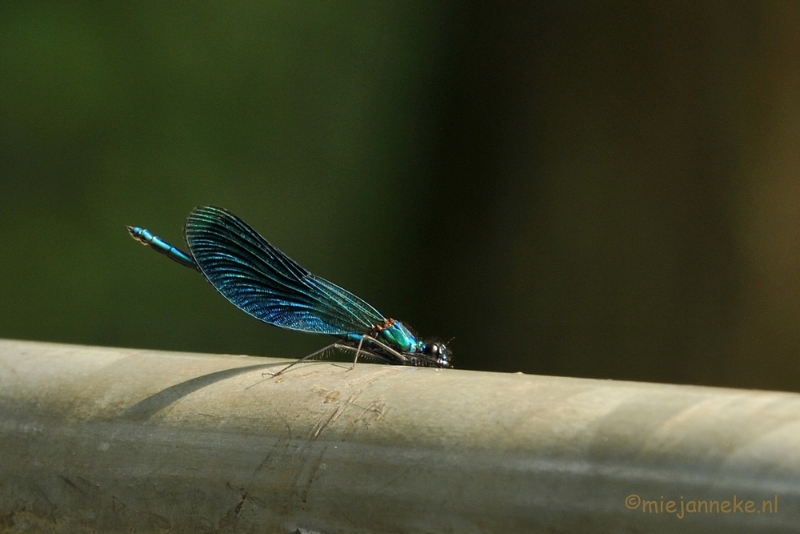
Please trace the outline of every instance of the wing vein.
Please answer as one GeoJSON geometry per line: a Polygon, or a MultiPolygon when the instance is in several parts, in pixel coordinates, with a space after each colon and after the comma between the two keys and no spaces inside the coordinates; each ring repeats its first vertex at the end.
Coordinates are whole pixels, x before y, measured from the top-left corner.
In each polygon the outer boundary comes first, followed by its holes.
{"type": "Polygon", "coordinates": [[[285,328],[307,332],[342,336],[365,333],[384,320],[380,313],[360,298],[327,280],[315,276],[272,245],[242,220],[223,209],[208,206],[194,209],[188,218],[185,229],[185,238],[193,257],[206,279],[229,301],[250,315],[264,322],[285,328]]]}

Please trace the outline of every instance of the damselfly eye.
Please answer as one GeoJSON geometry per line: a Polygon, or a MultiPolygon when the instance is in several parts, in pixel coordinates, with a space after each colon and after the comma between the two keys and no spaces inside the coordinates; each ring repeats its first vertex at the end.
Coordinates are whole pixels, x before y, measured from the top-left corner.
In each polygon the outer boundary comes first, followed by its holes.
{"type": "Polygon", "coordinates": [[[448,368],[451,367],[450,357],[449,352],[443,343],[428,343],[425,347],[423,352],[432,359],[436,366],[448,368]]]}

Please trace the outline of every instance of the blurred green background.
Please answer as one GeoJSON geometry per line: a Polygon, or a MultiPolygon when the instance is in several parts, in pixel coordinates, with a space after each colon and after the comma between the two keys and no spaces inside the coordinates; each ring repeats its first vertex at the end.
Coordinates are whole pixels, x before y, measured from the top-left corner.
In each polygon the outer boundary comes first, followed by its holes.
{"type": "Polygon", "coordinates": [[[449,339],[459,368],[668,382],[800,390],[800,2],[537,2],[500,4],[475,2],[194,2],[157,3],[2,2],[0,10],[0,337],[174,350],[301,357],[328,340],[268,327],[233,308],[199,276],[135,244],[124,231],[125,224],[142,225],[181,245],[183,220],[195,205],[215,204],[235,212],[304,266],[363,297],[388,316],[400,318],[423,335],[449,339]]]}

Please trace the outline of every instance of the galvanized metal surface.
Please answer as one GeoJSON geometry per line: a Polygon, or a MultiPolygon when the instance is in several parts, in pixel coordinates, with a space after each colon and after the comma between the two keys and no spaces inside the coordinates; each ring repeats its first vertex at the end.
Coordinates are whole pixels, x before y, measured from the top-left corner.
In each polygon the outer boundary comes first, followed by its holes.
{"type": "Polygon", "coordinates": [[[800,527],[800,395],[781,393],[359,364],[353,371],[338,363],[303,364],[275,380],[263,375],[281,361],[262,358],[176,353],[10,341],[0,341],[0,531],[81,532],[526,532],[796,532],[800,527]]]}

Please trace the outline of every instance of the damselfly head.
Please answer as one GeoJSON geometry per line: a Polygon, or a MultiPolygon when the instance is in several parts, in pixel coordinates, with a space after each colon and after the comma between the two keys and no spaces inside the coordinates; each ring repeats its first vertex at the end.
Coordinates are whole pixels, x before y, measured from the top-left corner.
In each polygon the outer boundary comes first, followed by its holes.
{"type": "Polygon", "coordinates": [[[437,342],[426,344],[422,353],[427,357],[434,367],[445,368],[452,368],[451,354],[444,343],[437,342]]]}

